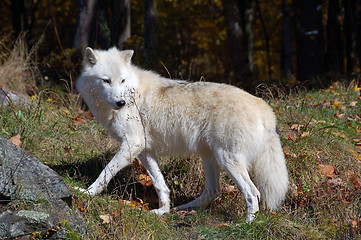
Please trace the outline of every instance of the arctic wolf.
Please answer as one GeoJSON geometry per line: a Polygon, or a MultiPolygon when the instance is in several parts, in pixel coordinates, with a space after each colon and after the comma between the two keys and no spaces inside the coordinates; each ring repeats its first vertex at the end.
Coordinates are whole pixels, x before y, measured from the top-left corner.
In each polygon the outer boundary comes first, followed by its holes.
{"type": "Polygon", "coordinates": [[[114,176],[123,168],[131,163],[135,157],[139,158],[149,174],[159,198],[159,209],[152,210],[159,215],[170,211],[170,192],[161,173],[157,156],[162,155],[199,154],[202,160],[205,176],[205,188],[200,197],[177,208],[182,210],[205,207],[220,193],[219,176],[221,168],[227,173],[244,195],[247,206],[247,220],[251,221],[259,210],[259,199],[263,200],[268,208],[273,210],[281,205],[288,189],[288,175],[283,152],[276,128],[276,118],[271,108],[261,99],[251,95],[240,89],[229,85],[205,82],[191,82],[167,79],[153,72],[140,69],[131,63],[133,50],[118,51],[115,47],[105,51],[86,48],[84,56],[82,73],[76,84],[78,90],[95,117],[121,145],[120,149],[91,186],[87,190],[79,189],[93,196],[103,191],[114,176]],[[255,182],[259,188],[251,181],[248,171],[253,166],[255,182]]]}

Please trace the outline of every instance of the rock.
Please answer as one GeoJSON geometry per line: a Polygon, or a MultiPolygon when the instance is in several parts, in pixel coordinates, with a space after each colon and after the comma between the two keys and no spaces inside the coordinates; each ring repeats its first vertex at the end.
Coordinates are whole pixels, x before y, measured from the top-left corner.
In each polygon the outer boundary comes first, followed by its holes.
{"type": "Polygon", "coordinates": [[[28,96],[18,93],[14,93],[5,89],[0,87],[0,107],[3,106],[7,106],[11,104],[12,103],[18,106],[21,105],[29,105],[31,101],[30,100],[28,96]]]}
{"type": "Polygon", "coordinates": [[[9,203],[6,205],[0,204],[0,239],[15,238],[28,238],[35,235],[39,238],[61,239],[60,238],[66,239],[70,236],[86,236],[88,228],[82,216],[76,207],[72,208],[72,198],[71,193],[63,180],[59,177],[57,173],[9,141],[0,137],[0,203],[9,203]],[[15,199],[17,203],[11,204],[15,199]]]}
{"type": "Polygon", "coordinates": [[[27,153],[23,150],[4,138],[0,138],[0,194],[12,199],[16,199],[21,195],[21,199],[37,201],[42,200],[52,201],[53,200],[62,199],[70,203],[71,201],[71,193],[63,180],[59,177],[57,173],[27,153]]]}
{"type": "Polygon", "coordinates": [[[81,236],[79,234],[86,235],[87,227],[78,210],[72,210],[62,199],[49,204],[48,202],[31,205],[32,210],[5,211],[0,214],[0,239],[5,238],[12,238],[30,236],[37,234],[39,238],[52,238],[54,239],[65,238],[70,234],[81,236]],[[68,230],[70,226],[71,231],[68,230]]]}

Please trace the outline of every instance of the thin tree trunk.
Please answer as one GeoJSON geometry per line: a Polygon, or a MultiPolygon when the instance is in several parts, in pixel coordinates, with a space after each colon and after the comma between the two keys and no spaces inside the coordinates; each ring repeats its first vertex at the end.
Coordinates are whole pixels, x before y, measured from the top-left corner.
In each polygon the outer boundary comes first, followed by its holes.
{"type": "Polygon", "coordinates": [[[344,71],[344,62],[343,47],[343,43],[341,37],[341,30],[339,18],[340,18],[340,8],[338,0],[329,0],[328,12],[327,31],[327,56],[326,60],[327,66],[327,70],[332,72],[336,72],[343,73],[344,71]]]}
{"type": "Polygon", "coordinates": [[[157,52],[156,39],[157,17],[157,13],[155,5],[154,0],[145,0],[144,5],[144,40],[143,63],[143,67],[153,69],[154,67],[158,65],[157,52]]]}
{"type": "Polygon", "coordinates": [[[242,48],[244,53],[247,54],[247,58],[245,59],[245,63],[246,63],[251,74],[253,73],[254,69],[253,45],[254,36],[253,32],[254,10],[254,1],[252,0],[238,0],[238,4],[240,12],[240,18],[242,30],[244,34],[243,33],[242,42],[242,48]]]}
{"type": "Polygon", "coordinates": [[[282,42],[281,63],[281,71],[282,75],[286,78],[290,78],[292,73],[292,52],[291,31],[291,16],[289,8],[289,6],[287,6],[285,1],[283,1],[282,4],[282,17],[283,21],[282,36],[282,42]]]}
{"type": "Polygon", "coordinates": [[[235,0],[223,0],[223,8],[225,19],[225,23],[227,34],[229,49],[230,62],[233,75],[233,84],[240,86],[249,91],[254,91],[253,81],[251,79],[251,72],[249,68],[247,51],[248,49],[248,42],[242,42],[245,34],[242,28],[240,17],[241,17],[239,6],[239,2],[235,0]],[[247,49],[242,49],[243,45],[247,45],[247,49]]]}
{"type": "Polygon", "coordinates": [[[343,3],[344,10],[345,12],[344,27],[346,46],[346,54],[347,64],[346,68],[347,74],[351,74],[354,72],[354,68],[356,64],[355,54],[356,42],[357,37],[356,34],[357,30],[356,21],[356,14],[355,12],[356,4],[355,0],[344,0],[343,3]]]}
{"type": "Polygon", "coordinates": [[[83,49],[88,46],[91,29],[91,27],[94,17],[94,9],[96,5],[97,0],[80,0],[80,12],[78,18],[78,23],[75,35],[73,46],[75,48],[80,48],[81,50],[85,50],[83,49]]]}
{"type": "MultiPolygon", "coordinates": [[[[300,1],[295,1],[301,4],[300,9],[300,13],[301,13],[298,32],[299,43],[297,48],[298,52],[297,69],[297,78],[301,80],[310,80],[314,79],[321,74],[324,70],[324,57],[323,59],[324,52],[323,48],[324,44],[322,23],[321,0],[304,0],[300,1]]],[[[310,82],[311,85],[315,83],[310,82]]]]}
{"type": "Polygon", "coordinates": [[[268,33],[263,19],[262,14],[260,7],[259,2],[260,1],[256,0],[256,7],[260,20],[262,28],[264,34],[266,49],[267,59],[267,63],[268,75],[269,79],[272,79],[271,60],[270,53],[270,43],[268,33]]]}
{"type": "Polygon", "coordinates": [[[112,29],[113,35],[112,40],[113,38],[113,44],[117,45],[119,49],[123,49],[123,44],[125,41],[131,37],[131,22],[130,13],[131,5],[130,7],[131,1],[129,0],[123,0],[119,1],[117,0],[113,0],[113,4],[115,11],[113,11],[112,29]]]}

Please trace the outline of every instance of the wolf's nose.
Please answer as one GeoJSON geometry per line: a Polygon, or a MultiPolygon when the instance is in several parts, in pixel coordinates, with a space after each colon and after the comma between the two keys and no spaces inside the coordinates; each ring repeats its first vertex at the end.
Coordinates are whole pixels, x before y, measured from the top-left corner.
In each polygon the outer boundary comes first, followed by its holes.
{"type": "Polygon", "coordinates": [[[119,100],[121,101],[116,102],[117,106],[121,108],[122,107],[127,103],[123,100],[119,100]]]}

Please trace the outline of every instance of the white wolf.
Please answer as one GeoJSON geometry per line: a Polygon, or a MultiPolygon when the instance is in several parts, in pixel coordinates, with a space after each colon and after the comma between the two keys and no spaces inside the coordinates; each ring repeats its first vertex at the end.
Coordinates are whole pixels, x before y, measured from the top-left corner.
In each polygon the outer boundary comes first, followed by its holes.
{"type": "Polygon", "coordinates": [[[170,211],[170,192],[161,173],[157,156],[161,155],[197,153],[202,159],[205,176],[205,189],[201,196],[189,203],[179,206],[178,209],[202,208],[214,200],[220,191],[219,180],[220,169],[224,169],[244,195],[247,206],[247,220],[251,221],[259,210],[259,201],[261,196],[269,209],[274,210],[282,204],[288,189],[288,175],[283,152],[276,128],[276,118],[271,108],[263,100],[235,87],[223,84],[204,82],[189,82],[164,78],[153,72],[140,69],[131,63],[133,50],[120,51],[115,48],[104,51],[87,48],[84,56],[82,73],[76,84],[78,90],[95,117],[121,145],[120,149],[91,186],[87,190],[79,189],[93,196],[103,191],[114,176],[123,168],[128,165],[138,156],[149,174],[159,198],[159,209],[152,210],[160,215],[170,211]],[[248,171],[251,166],[254,170],[254,175],[259,191],[251,180],[248,171]]]}

